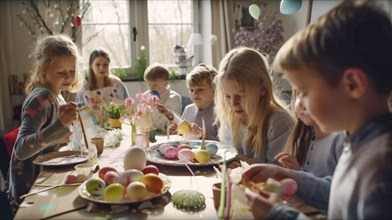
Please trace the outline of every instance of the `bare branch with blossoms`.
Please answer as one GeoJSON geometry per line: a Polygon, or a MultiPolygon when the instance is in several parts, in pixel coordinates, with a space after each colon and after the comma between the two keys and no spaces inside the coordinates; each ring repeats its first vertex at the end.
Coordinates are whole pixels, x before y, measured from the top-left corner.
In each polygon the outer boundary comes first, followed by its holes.
{"type": "Polygon", "coordinates": [[[37,33],[43,35],[64,34],[68,34],[74,42],[77,42],[78,35],[82,33],[80,29],[82,19],[87,10],[90,6],[90,2],[84,3],[81,8],[79,0],[70,0],[66,1],[58,0],[45,0],[41,1],[35,0],[25,0],[21,3],[26,7],[21,14],[16,14],[20,21],[20,25],[25,26],[29,31],[29,33],[35,40],[39,37],[37,33]]]}

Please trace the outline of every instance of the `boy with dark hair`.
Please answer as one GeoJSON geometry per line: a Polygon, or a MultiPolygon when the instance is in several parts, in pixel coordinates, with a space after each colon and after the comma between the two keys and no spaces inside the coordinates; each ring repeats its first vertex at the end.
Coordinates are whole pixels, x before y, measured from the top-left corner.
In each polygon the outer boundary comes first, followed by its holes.
{"type": "MultiPolygon", "coordinates": [[[[295,171],[272,165],[254,164],[242,174],[242,182],[252,181],[257,182],[265,181],[269,177],[277,179],[294,178],[300,186],[296,195],[306,203],[322,209],[328,209],[328,219],[392,219],[392,191],[392,115],[389,111],[387,102],[392,86],[392,24],[387,14],[370,2],[354,1],[345,1],[286,42],[277,55],[274,62],[274,68],[283,73],[299,92],[299,97],[323,132],[347,130],[350,135],[347,140],[333,177],[321,178],[299,171],[295,171]]],[[[303,217],[297,211],[277,203],[274,195],[265,196],[265,192],[259,193],[247,189],[246,194],[254,216],[258,218],[291,219],[303,217]]]]}

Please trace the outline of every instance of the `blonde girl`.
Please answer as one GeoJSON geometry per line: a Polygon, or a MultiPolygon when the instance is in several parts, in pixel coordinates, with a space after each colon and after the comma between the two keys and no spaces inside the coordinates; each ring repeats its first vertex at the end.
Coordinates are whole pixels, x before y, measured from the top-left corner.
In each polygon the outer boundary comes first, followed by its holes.
{"type": "Polygon", "coordinates": [[[281,151],[285,143],[293,125],[293,120],[289,113],[279,104],[273,93],[272,82],[269,73],[267,60],[262,54],[253,49],[244,47],[234,49],[227,53],[220,63],[218,73],[214,81],[216,85],[216,104],[215,111],[217,115],[217,119],[220,123],[220,127],[218,132],[220,140],[235,147],[240,155],[242,154],[258,162],[269,163],[273,162],[276,154],[281,151]]]}
{"type": "Polygon", "coordinates": [[[71,133],[68,127],[75,119],[77,115],[77,109],[74,103],[67,104],[61,94],[62,91],[76,92],[81,87],[83,78],[79,71],[78,65],[79,56],[77,47],[70,38],[64,35],[46,36],[38,42],[35,51],[35,69],[26,88],[26,92],[27,96],[22,106],[21,123],[20,128],[11,158],[10,168],[6,185],[6,191],[14,214],[22,201],[19,197],[28,192],[33,184],[41,168],[33,163],[34,159],[39,155],[57,150],[60,146],[69,142],[71,133]]]}

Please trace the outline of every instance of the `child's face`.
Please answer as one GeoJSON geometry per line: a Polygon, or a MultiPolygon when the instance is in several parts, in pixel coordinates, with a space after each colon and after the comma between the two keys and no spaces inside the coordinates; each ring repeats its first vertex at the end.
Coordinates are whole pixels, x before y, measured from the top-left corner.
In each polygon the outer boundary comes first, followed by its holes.
{"type": "Polygon", "coordinates": [[[109,60],[104,57],[100,56],[94,59],[91,65],[91,69],[93,70],[95,78],[98,79],[102,79],[108,76],[109,72],[109,60]]]}
{"type": "Polygon", "coordinates": [[[146,80],[146,82],[148,86],[150,91],[152,91],[154,90],[160,93],[161,94],[167,90],[167,86],[168,82],[167,80],[159,79],[155,80],[146,80]]]}
{"type": "Polygon", "coordinates": [[[63,90],[68,90],[74,81],[75,77],[76,62],[76,58],[72,56],[59,56],[54,58],[52,62],[46,67],[44,71],[45,73],[48,85],[56,92],[58,93],[63,90]]]}
{"type": "Polygon", "coordinates": [[[245,91],[240,89],[239,85],[236,81],[227,79],[223,79],[222,81],[221,88],[225,98],[225,100],[230,107],[233,112],[241,119],[246,119],[247,114],[246,113],[242,105],[242,103],[245,97],[245,91]]]}
{"type": "Polygon", "coordinates": [[[347,121],[352,111],[349,109],[350,101],[347,97],[340,82],[336,87],[333,87],[317,72],[308,68],[303,68],[298,70],[291,70],[284,73],[293,86],[298,92],[297,99],[303,103],[305,109],[309,111],[310,115],[323,132],[329,132],[338,131],[346,129],[347,121]]]}
{"type": "Polygon", "coordinates": [[[213,103],[214,97],[214,91],[212,85],[205,80],[204,80],[197,85],[195,85],[189,86],[189,93],[192,100],[197,106],[198,108],[202,110],[207,108],[213,103]]]}
{"type": "Polygon", "coordinates": [[[296,98],[295,101],[294,106],[295,112],[297,116],[305,125],[310,126],[314,126],[315,124],[314,120],[312,119],[310,114],[308,110],[305,107],[302,102],[302,99],[300,98],[296,98]]]}

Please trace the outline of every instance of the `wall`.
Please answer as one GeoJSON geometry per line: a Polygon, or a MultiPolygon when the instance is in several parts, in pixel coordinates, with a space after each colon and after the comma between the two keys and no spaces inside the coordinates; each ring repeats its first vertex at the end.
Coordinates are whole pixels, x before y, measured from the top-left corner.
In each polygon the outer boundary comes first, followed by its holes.
{"type": "MultiPolygon", "coordinates": [[[[5,46],[12,48],[12,49],[10,54],[6,54],[7,58],[14,61],[9,63],[11,72],[8,74],[17,74],[21,81],[23,77],[23,74],[30,71],[32,66],[30,54],[34,48],[34,44],[31,36],[27,33],[27,29],[19,24],[19,20],[16,15],[23,12],[24,8],[21,0],[4,0],[0,2],[1,6],[6,8],[6,13],[0,14],[0,19],[10,25],[8,30],[4,33],[2,32],[0,37],[5,46]]],[[[282,19],[284,28],[284,37],[286,40],[295,33],[306,26],[306,17],[309,1],[304,0],[301,9],[296,13],[292,15],[285,15],[279,14],[279,17],[282,19]]],[[[312,14],[311,21],[313,22],[323,14],[341,2],[342,1],[320,0],[313,0],[312,14]]],[[[211,63],[212,57],[208,54],[211,50],[210,37],[206,37],[205,36],[202,52],[206,59],[200,61],[208,63],[211,63]]],[[[146,90],[144,83],[136,82],[125,82],[131,94],[146,90]]],[[[201,0],[201,4],[202,16],[203,21],[208,22],[208,18],[212,18],[211,11],[206,8],[209,5],[207,0],[201,0]]],[[[173,89],[183,95],[188,95],[187,89],[184,81],[181,81],[173,85],[173,89]]],[[[377,0],[389,14],[392,20],[392,0],[377,0]]],[[[268,0],[271,10],[279,10],[280,1],[274,0],[268,0]]],[[[23,101],[20,97],[12,97],[12,106],[23,101]]],[[[205,32],[207,36],[211,33],[207,30],[210,25],[202,25],[201,30],[199,31],[205,32]]],[[[7,90],[0,90],[0,96],[8,96],[9,94],[4,92],[7,90]]],[[[2,105],[1,108],[10,108],[12,107],[2,105]]],[[[5,80],[6,77],[2,76],[0,80],[5,80]]]]}
{"type": "MultiPolygon", "coordinates": [[[[34,44],[31,37],[27,33],[27,29],[19,24],[19,21],[16,15],[24,10],[20,0],[16,0],[12,1],[1,1],[0,4],[5,4],[9,5],[9,8],[11,27],[10,33],[5,33],[13,36],[13,42],[8,42],[14,50],[13,54],[9,55],[16,61],[15,70],[15,74],[18,74],[21,80],[24,73],[29,72],[31,68],[31,62],[29,56],[33,49],[34,44]]],[[[279,15],[283,22],[285,31],[284,32],[284,38],[287,39],[306,25],[306,17],[308,4],[308,0],[304,0],[301,9],[296,13],[292,15],[279,15]]],[[[314,0],[313,3],[312,22],[339,3],[341,1],[314,0]]],[[[392,1],[388,0],[378,0],[385,10],[387,10],[392,19],[392,1]]],[[[268,1],[271,9],[279,10],[280,1],[273,0],[268,1]]],[[[203,1],[201,9],[205,10],[206,5],[204,0],[203,1]]],[[[205,55],[208,64],[211,58],[205,55]]],[[[203,41],[210,41],[209,36],[203,41]]],[[[203,49],[206,52],[211,51],[203,49]]],[[[210,11],[205,14],[210,14],[210,11]]],[[[209,46],[210,44],[205,44],[209,46]]]]}

